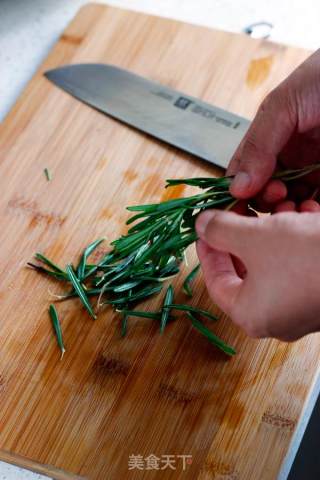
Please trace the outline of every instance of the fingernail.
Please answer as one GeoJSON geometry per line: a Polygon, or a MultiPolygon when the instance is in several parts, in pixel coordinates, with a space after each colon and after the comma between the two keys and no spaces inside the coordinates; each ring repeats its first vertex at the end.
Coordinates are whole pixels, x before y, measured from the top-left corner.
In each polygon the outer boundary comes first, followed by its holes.
{"type": "Polygon", "coordinates": [[[234,179],[232,183],[232,189],[237,192],[242,193],[248,188],[251,182],[251,179],[248,173],[244,172],[245,171],[241,171],[239,172],[238,172],[234,179]]]}
{"type": "Polygon", "coordinates": [[[204,235],[208,224],[214,217],[215,216],[215,212],[211,210],[209,210],[200,214],[196,222],[196,231],[199,236],[200,237],[204,235]]]}

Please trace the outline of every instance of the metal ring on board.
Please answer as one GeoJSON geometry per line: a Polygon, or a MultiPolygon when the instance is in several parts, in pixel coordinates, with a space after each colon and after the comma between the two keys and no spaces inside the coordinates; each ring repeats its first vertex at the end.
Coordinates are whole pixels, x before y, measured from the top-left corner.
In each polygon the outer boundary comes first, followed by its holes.
{"type": "Polygon", "coordinates": [[[261,22],[256,22],[249,25],[243,29],[243,32],[250,36],[254,38],[261,38],[266,39],[270,37],[271,33],[272,30],[274,26],[272,23],[264,21],[259,21],[261,22]]]}

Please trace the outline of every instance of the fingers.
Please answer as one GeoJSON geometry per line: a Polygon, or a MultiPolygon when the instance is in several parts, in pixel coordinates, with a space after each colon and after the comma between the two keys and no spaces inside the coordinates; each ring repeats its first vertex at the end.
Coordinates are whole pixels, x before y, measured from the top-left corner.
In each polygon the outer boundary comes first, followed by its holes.
{"type": "Polygon", "coordinates": [[[268,204],[272,204],[277,203],[284,200],[286,198],[288,191],[287,193],[287,189],[286,185],[280,180],[276,179],[268,182],[263,191],[261,195],[262,200],[266,203],[268,204]]]}
{"type": "Polygon", "coordinates": [[[299,211],[302,212],[310,212],[319,213],[320,211],[320,206],[318,202],[314,200],[310,199],[302,202],[300,205],[299,211]]]}
{"type": "Polygon", "coordinates": [[[258,211],[261,212],[270,212],[274,210],[275,205],[279,203],[284,201],[287,195],[287,188],[285,184],[280,180],[276,179],[274,180],[270,180],[259,194],[255,198],[250,201],[250,205],[258,211]]]}
{"type": "Polygon", "coordinates": [[[210,296],[213,300],[224,312],[230,315],[234,304],[239,293],[242,284],[242,280],[238,276],[233,265],[232,259],[229,254],[212,249],[207,243],[201,240],[198,240],[197,245],[197,252],[201,265],[205,280],[206,285],[210,296]]]}
{"type": "Polygon", "coordinates": [[[312,199],[308,199],[304,201],[298,206],[295,202],[288,200],[287,200],[276,205],[274,209],[274,213],[286,212],[293,211],[298,211],[302,213],[305,212],[315,213],[319,213],[320,211],[320,206],[318,202],[312,199]]]}
{"type": "Polygon", "coordinates": [[[199,237],[211,247],[220,251],[229,253],[242,258],[248,250],[248,246],[257,233],[260,222],[258,218],[250,217],[246,217],[232,212],[213,210],[206,211],[199,215],[196,224],[196,229],[199,237]]]}
{"type": "MultiPolygon", "coordinates": [[[[231,160],[228,170],[228,175],[236,175],[230,189],[232,195],[240,199],[246,199],[254,196],[262,190],[274,170],[276,163],[279,158],[289,169],[319,161],[320,121],[320,115],[318,106],[320,97],[320,89],[318,80],[320,71],[320,54],[318,50],[295,70],[287,79],[268,95],[261,105],[250,127],[231,160]]],[[[310,174],[310,178],[305,178],[303,182],[309,182],[313,185],[319,185],[320,179],[320,172],[310,174]]]]}
{"type": "Polygon", "coordinates": [[[276,166],[277,157],[288,141],[294,131],[296,124],[296,113],[290,103],[289,98],[288,89],[282,86],[280,86],[270,94],[261,105],[244,139],[232,159],[230,165],[229,170],[230,174],[237,173],[230,187],[231,194],[237,198],[243,199],[251,197],[257,194],[263,187],[271,176],[276,166]]]}
{"type": "Polygon", "coordinates": [[[295,202],[288,200],[283,202],[282,202],[277,205],[276,206],[274,210],[275,213],[288,212],[292,212],[296,211],[296,206],[295,202]]]}

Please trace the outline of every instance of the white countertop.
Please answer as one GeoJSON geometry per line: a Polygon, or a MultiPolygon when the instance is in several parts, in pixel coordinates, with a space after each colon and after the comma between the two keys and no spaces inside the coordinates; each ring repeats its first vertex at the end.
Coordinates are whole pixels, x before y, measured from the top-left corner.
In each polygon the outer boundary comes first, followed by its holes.
{"type": "MultiPolygon", "coordinates": [[[[268,21],[274,25],[270,38],[274,41],[304,47],[314,50],[320,46],[319,20],[320,16],[320,0],[312,0],[233,0],[111,0],[99,2],[140,11],[231,31],[240,32],[249,24],[259,21],[268,21]]],[[[0,0],[0,122],[4,118],[29,80],[69,22],[81,6],[89,2],[85,0],[0,0]]],[[[46,477],[0,462],[0,480],[38,480],[46,477]]]]}
{"type": "MultiPolygon", "coordinates": [[[[110,0],[100,2],[137,10],[231,31],[239,32],[250,23],[263,20],[271,22],[274,26],[271,35],[272,40],[313,49],[319,48],[320,42],[319,26],[320,10],[320,0],[254,0],[204,0],[110,0]]],[[[0,121],[3,119],[26,84],[58,38],[65,27],[81,6],[87,3],[87,0],[0,0],[0,121]]]]}

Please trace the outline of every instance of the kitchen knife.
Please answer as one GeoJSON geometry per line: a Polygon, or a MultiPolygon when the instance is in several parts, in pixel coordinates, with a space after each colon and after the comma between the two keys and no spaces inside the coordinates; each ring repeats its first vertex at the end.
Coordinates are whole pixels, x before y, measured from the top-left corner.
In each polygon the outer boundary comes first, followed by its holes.
{"type": "Polygon", "coordinates": [[[46,72],[45,76],[56,85],[80,100],[96,109],[167,143],[226,169],[233,153],[249,127],[250,122],[246,119],[163,85],[152,81],[115,66],[100,64],[77,64],[57,68],[46,72]]]}

